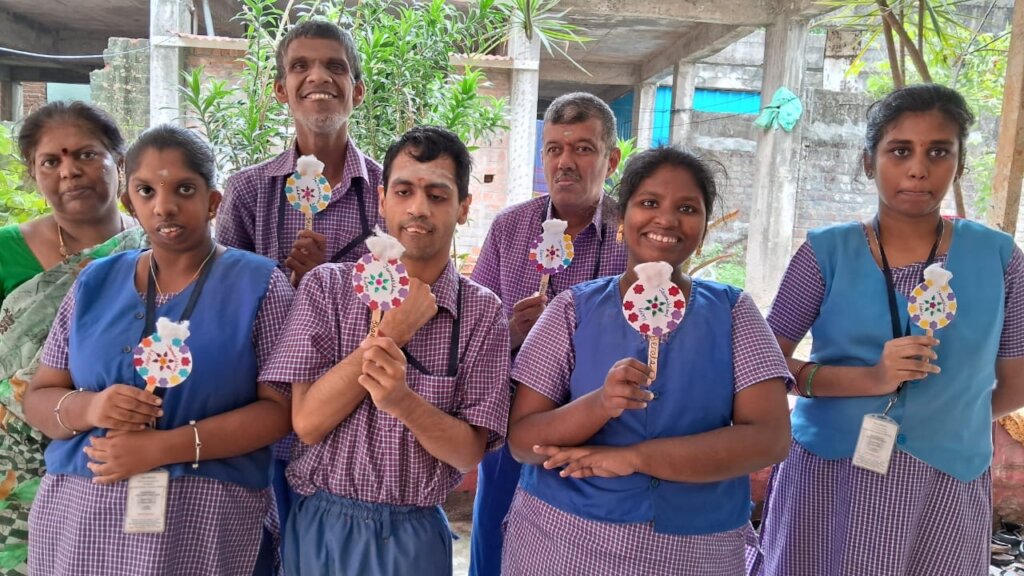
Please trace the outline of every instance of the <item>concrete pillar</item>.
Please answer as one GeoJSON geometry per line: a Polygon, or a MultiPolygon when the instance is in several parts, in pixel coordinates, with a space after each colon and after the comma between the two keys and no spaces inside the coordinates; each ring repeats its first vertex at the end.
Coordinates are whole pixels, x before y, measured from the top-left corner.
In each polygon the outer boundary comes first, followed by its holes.
{"type": "Polygon", "coordinates": [[[655,104],[657,88],[657,84],[652,82],[646,82],[635,85],[634,92],[632,122],[632,135],[636,140],[636,150],[650,149],[653,136],[653,125],[655,104]]]}
{"type": "Polygon", "coordinates": [[[691,129],[694,95],[696,84],[696,63],[691,61],[680,61],[673,66],[672,103],[670,122],[670,141],[672,145],[687,146],[691,129]]]}
{"type": "MultiPolygon", "coordinates": [[[[758,137],[746,257],[746,289],[761,307],[769,306],[791,255],[796,209],[798,174],[802,124],[802,119],[790,133],[777,128],[760,132],[758,137]]],[[[773,93],[783,85],[796,94],[801,96],[805,69],[805,53],[808,25],[807,20],[798,20],[786,14],[780,14],[767,28],[765,40],[761,103],[763,107],[770,103],[773,93]]]]}
{"type": "Polygon", "coordinates": [[[532,197],[536,148],[536,129],[539,76],[540,38],[535,35],[532,41],[528,39],[519,27],[513,27],[508,44],[508,54],[513,58],[509,104],[508,169],[508,204],[518,203],[532,197]]]}
{"type": "Polygon", "coordinates": [[[149,112],[150,126],[165,123],[181,123],[181,111],[179,89],[183,58],[180,48],[162,45],[163,40],[180,32],[190,33],[192,20],[190,10],[191,2],[187,0],[150,0],[150,37],[151,41],[150,58],[150,105],[149,112]]]}

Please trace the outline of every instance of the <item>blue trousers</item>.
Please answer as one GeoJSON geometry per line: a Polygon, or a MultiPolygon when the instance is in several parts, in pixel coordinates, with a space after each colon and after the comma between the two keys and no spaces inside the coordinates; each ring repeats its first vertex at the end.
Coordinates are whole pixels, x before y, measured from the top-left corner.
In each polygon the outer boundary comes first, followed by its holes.
{"type": "Polygon", "coordinates": [[[301,498],[294,504],[285,530],[284,571],[286,576],[407,576],[452,576],[452,539],[447,519],[440,507],[397,506],[356,501],[321,492],[301,498]]]}
{"type": "Polygon", "coordinates": [[[471,542],[471,557],[469,576],[500,576],[503,544],[503,532],[502,525],[513,499],[520,475],[521,465],[514,460],[506,444],[499,450],[486,454],[478,467],[478,480],[475,498],[471,542]]]}

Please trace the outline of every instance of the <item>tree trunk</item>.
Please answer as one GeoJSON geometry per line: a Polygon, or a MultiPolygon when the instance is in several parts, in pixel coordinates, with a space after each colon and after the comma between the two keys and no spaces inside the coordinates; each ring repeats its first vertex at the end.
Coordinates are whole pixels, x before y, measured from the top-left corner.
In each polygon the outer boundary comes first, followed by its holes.
{"type": "Polygon", "coordinates": [[[886,0],[875,0],[881,9],[881,15],[884,22],[888,22],[889,26],[894,30],[899,37],[902,45],[906,47],[911,59],[923,82],[932,82],[932,78],[922,54],[917,48],[904,27],[903,23],[898,20],[893,13],[886,0]]]}

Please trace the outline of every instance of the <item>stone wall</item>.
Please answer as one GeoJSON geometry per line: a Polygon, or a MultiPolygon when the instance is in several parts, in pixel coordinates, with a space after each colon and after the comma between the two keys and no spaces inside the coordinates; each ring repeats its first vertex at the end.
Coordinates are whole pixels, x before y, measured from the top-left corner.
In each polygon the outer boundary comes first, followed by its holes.
{"type": "Polygon", "coordinates": [[[90,80],[93,102],[113,115],[118,122],[127,140],[131,141],[149,125],[149,50],[139,50],[148,46],[148,40],[142,39],[111,38],[104,53],[104,68],[94,71],[90,75],[90,80]]]}

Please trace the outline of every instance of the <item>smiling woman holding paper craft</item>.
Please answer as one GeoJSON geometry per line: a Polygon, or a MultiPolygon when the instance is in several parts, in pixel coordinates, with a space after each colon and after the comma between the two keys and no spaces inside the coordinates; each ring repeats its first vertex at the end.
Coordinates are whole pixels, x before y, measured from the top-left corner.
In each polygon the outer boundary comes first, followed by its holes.
{"type": "Polygon", "coordinates": [[[750,297],[730,286],[688,278],[680,268],[702,242],[716,197],[716,183],[708,164],[687,152],[664,147],[639,153],[627,164],[620,191],[620,209],[628,258],[627,273],[577,285],[553,300],[525,341],[511,375],[518,385],[510,419],[509,443],[514,456],[526,465],[507,521],[502,573],[512,575],[567,574],[686,574],[690,576],[735,576],[741,574],[750,513],[748,473],[783,459],[789,439],[784,382],[790,374],[767,326],[750,297]]]}
{"type": "Polygon", "coordinates": [[[938,85],[916,85],[893,92],[870,109],[863,159],[864,174],[878,186],[878,213],[871,221],[846,223],[812,231],[789,265],[768,319],[798,381],[793,391],[800,394],[792,418],[794,439],[789,458],[775,469],[767,497],[761,538],[765,561],[754,565],[751,573],[768,576],[819,576],[823,574],[932,575],[964,576],[988,573],[991,523],[991,420],[1024,404],[1024,306],[1021,286],[1024,258],[1010,236],[967,220],[945,221],[939,213],[944,198],[964,169],[966,136],[974,117],[958,92],[938,85]],[[790,356],[809,329],[814,339],[809,363],[790,356]]]}
{"type": "Polygon", "coordinates": [[[212,150],[192,131],[163,125],[145,132],[125,156],[129,188],[121,199],[151,239],[152,251],[130,250],[86,266],[62,304],[44,350],[42,364],[31,383],[24,402],[27,420],[53,440],[46,452],[47,471],[30,516],[29,566],[34,574],[102,575],[107,574],[160,575],[211,574],[249,576],[253,573],[269,499],[270,445],[289,430],[289,401],[279,391],[255,378],[283,324],[292,298],[292,287],[273,261],[247,252],[220,247],[212,240],[209,224],[219,204],[212,150]]]}

